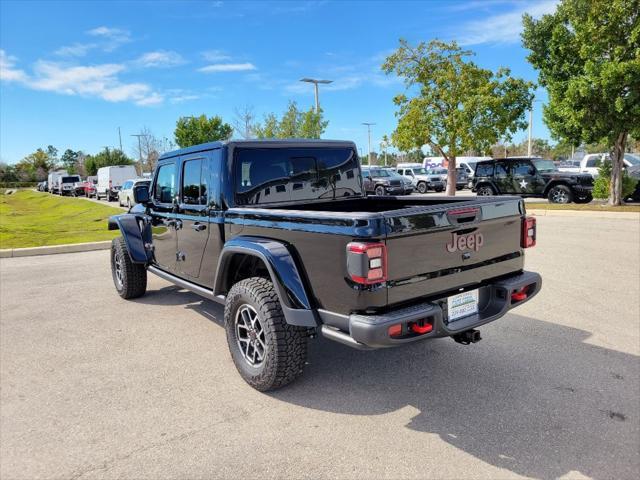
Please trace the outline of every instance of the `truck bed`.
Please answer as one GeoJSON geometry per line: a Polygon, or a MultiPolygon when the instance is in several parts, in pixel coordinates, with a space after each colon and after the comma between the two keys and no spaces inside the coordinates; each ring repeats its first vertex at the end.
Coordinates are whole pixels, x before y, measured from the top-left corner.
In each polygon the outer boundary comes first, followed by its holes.
{"type": "Polygon", "coordinates": [[[520,244],[521,218],[524,214],[524,204],[519,197],[405,197],[357,197],[302,204],[274,205],[247,208],[238,207],[227,210],[225,216],[231,225],[227,234],[231,237],[239,234],[272,238],[286,241],[304,269],[318,308],[346,314],[360,311],[375,312],[394,306],[421,301],[435,295],[479,284],[488,280],[521,271],[523,267],[523,256],[520,244]],[[344,260],[347,243],[358,240],[384,242],[387,248],[388,280],[384,286],[368,290],[358,289],[349,284],[344,260]],[[447,251],[455,235],[481,234],[483,241],[480,247],[462,251],[447,251]],[[340,279],[341,285],[336,285],[336,279],[340,279]]]}

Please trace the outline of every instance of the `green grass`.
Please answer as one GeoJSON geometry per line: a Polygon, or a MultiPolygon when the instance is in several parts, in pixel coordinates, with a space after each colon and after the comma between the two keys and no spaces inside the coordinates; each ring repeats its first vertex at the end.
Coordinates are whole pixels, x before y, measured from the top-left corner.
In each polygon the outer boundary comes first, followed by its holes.
{"type": "Polygon", "coordinates": [[[569,204],[555,204],[540,202],[541,203],[527,203],[526,207],[528,211],[539,209],[550,210],[572,210],[606,212],[640,212],[640,205],[634,204],[636,205],[610,206],[602,203],[576,204],[573,203],[569,204]]]}
{"type": "Polygon", "coordinates": [[[112,215],[122,213],[120,209],[77,198],[56,196],[31,190],[21,190],[11,195],[0,194],[0,249],[21,248],[109,240],[118,235],[119,231],[107,231],[107,218],[112,215]]]}

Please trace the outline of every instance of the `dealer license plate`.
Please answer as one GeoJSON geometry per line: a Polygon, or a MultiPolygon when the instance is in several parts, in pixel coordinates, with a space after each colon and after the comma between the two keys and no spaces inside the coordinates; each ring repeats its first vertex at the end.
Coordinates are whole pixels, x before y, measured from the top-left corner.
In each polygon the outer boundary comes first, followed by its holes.
{"type": "Polygon", "coordinates": [[[478,312],[478,289],[468,291],[448,297],[447,301],[448,317],[449,322],[451,322],[474,314],[478,312]]]}

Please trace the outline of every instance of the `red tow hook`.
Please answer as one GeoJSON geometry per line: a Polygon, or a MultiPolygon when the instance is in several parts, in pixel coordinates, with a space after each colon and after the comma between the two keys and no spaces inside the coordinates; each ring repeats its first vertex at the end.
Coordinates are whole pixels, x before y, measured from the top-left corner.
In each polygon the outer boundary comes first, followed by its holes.
{"type": "Polygon", "coordinates": [[[528,296],[527,289],[528,291],[528,286],[527,286],[513,292],[511,296],[512,301],[514,302],[518,302],[526,299],[528,296]]]}
{"type": "Polygon", "coordinates": [[[423,326],[419,326],[417,323],[412,323],[410,324],[410,328],[413,333],[420,334],[424,334],[429,332],[433,330],[433,325],[425,322],[423,326]]]}

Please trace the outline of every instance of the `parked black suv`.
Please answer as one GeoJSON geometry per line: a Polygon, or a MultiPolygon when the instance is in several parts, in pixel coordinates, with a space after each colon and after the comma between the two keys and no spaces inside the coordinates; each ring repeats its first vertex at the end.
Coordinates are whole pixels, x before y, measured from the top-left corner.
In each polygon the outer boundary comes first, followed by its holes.
{"type": "Polygon", "coordinates": [[[560,172],[552,161],[540,158],[522,157],[512,157],[478,162],[472,184],[472,190],[480,196],[509,194],[510,195],[516,194],[525,197],[546,197],[552,203],[587,203],[592,200],[593,180],[592,175],[560,172]]]}

